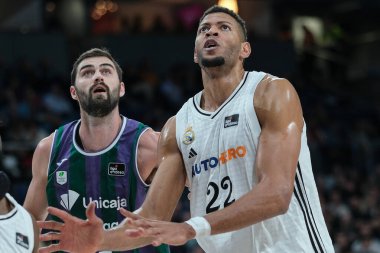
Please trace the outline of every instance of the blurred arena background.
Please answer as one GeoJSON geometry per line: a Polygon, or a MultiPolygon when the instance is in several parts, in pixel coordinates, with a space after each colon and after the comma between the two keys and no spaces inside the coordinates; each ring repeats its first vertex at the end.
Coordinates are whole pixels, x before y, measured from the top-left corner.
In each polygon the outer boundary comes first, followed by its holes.
{"type": "MultiPolygon", "coordinates": [[[[61,0],[26,0],[12,1],[0,0],[0,119],[5,124],[1,130],[4,153],[0,163],[1,169],[7,171],[13,181],[12,194],[22,204],[31,178],[31,162],[34,148],[40,139],[48,135],[59,125],[79,117],[76,103],[69,97],[70,73],[73,61],[82,52],[93,47],[107,47],[123,67],[127,93],[120,103],[121,112],[127,116],[142,121],[159,131],[167,119],[174,114],[186,100],[202,88],[199,67],[193,63],[193,47],[198,20],[205,9],[218,2],[217,0],[61,0]]],[[[308,128],[308,138],[314,170],[326,221],[337,253],[380,253],[380,21],[380,0],[224,0],[229,4],[236,4],[239,13],[246,21],[253,52],[246,64],[246,69],[265,71],[290,80],[300,95],[308,128]]],[[[189,217],[187,199],[184,193],[183,201],[179,205],[173,220],[181,221],[189,217]]],[[[202,252],[194,241],[182,247],[173,247],[173,252],[187,253],[202,252]]]]}

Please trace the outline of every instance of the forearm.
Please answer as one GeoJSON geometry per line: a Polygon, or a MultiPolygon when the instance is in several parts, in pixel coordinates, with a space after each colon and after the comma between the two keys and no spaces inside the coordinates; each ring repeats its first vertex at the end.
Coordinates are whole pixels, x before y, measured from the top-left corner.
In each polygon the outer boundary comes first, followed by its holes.
{"type": "Polygon", "coordinates": [[[246,194],[226,208],[206,215],[205,217],[210,224],[211,228],[211,234],[218,234],[240,229],[257,223],[284,213],[286,212],[289,204],[287,190],[273,187],[269,192],[264,185],[257,185],[253,190],[246,194]]]}
{"type": "Polygon", "coordinates": [[[128,227],[124,224],[109,230],[104,230],[103,234],[104,234],[103,238],[104,238],[99,250],[110,250],[114,251],[129,250],[142,247],[152,243],[152,239],[150,238],[131,238],[126,236],[125,231],[128,227]]]}

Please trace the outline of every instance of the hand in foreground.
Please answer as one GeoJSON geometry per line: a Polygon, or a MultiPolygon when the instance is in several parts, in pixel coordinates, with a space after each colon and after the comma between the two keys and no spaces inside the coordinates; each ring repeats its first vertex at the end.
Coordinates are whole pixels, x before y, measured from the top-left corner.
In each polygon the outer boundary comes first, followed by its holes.
{"type": "Polygon", "coordinates": [[[185,223],[178,223],[162,221],[154,220],[147,219],[141,216],[121,208],[120,213],[126,217],[126,222],[131,228],[126,229],[125,233],[127,237],[135,238],[146,237],[152,237],[152,246],[158,246],[162,244],[174,245],[176,246],[185,244],[189,240],[195,238],[195,231],[189,224],[185,223]]]}
{"type": "Polygon", "coordinates": [[[40,241],[46,241],[57,240],[60,242],[39,249],[39,253],[44,253],[53,252],[61,250],[70,252],[81,253],[95,253],[103,240],[103,221],[95,215],[95,205],[92,201],[87,208],[86,212],[87,220],[83,220],[73,216],[66,212],[53,207],[48,207],[48,213],[61,219],[64,223],[53,221],[38,221],[38,227],[45,229],[50,229],[56,231],[40,235],[40,241]]]}

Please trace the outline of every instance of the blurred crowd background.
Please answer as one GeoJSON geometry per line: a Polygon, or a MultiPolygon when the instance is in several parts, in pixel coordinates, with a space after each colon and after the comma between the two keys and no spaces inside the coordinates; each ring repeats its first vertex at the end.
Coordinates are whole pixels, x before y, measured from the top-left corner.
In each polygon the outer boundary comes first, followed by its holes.
{"type": "MultiPolygon", "coordinates": [[[[127,95],[121,100],[120,109],[124,115],[141,121],[159,131],[168,118],[174,114],[186,100],[202,89],[199,67],[193,63],[193,47],[198,21],[204,10],[218,2],[217,0],[61,0],[30,0],[10,1],[0,0],[0,119],[4,124],[1,130],[4,152],[0,165],[11,177],[13,182],[12,194],[22,204],[31,178],[31,161],[36,144],[60,125],[79,117],[77,104],[70,98],[69,89],[72,64],[80,53],[93,47],[107,47],[123,68],[127,95]]],[[[380,253],[380,21],[380,0],[224,0],[228,4],[236,4],[239,13],[246,22],[253,51],[251,57],[244,63],[247,70],[264,71],[290,80],[300,96],[307,128],[314,172],[326,221],[337,253],[380,253]]],[[[181,221],[189,218],[188,203],[185,193],[173,220],[181,221]]],[[[202,252],[194,241],[182,247],[173,247],[173,253],[202,252]]]]}

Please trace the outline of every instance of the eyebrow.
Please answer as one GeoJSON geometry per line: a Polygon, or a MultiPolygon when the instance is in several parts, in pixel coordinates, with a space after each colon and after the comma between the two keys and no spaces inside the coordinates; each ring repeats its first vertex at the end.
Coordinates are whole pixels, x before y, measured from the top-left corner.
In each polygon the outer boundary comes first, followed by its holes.
{"type": "MultiPolygon", "coordinates": [[[[221,24],[226,23],[232,26],[233,24],[231,22],[227,21],[219,21],[215,24],[219,24],[217,25],[221,24]]],[[[200,24],[199,28],[200,27],[201,27],[205,25],[210,25],[210,22],[207,22],[200,24]]]]}
{"type": "MultiPolygon", "coordinates": [[[[104,63],[98,66],[101,67],[105,67],[107,66],[112,68],[113,70],[114,68],[114,66],[112,64],[108,63],[104,63]]],[[[80,68],[79,72],[86,68],[90,68],[95,66],[91,64],[87,64],[89,65],[85,65],[80,68]]]]}

